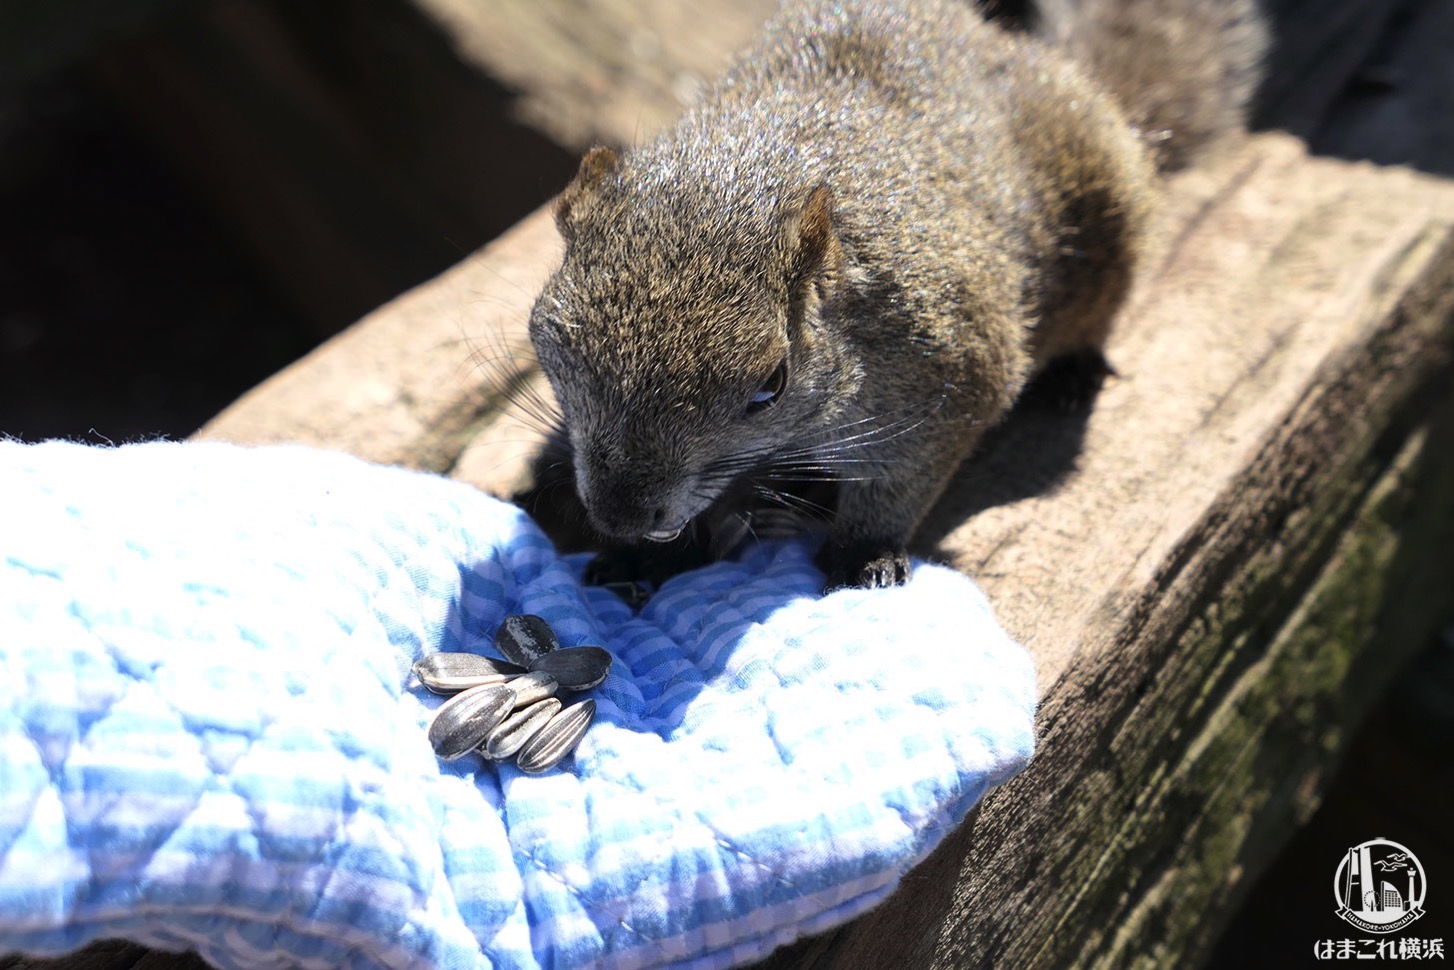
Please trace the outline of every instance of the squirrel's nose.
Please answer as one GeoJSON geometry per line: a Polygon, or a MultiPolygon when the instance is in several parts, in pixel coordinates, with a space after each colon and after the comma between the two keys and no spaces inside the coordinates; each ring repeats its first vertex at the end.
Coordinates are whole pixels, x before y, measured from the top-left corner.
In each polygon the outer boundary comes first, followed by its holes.
{"type": "Polygon", "coordinates": [[[681,491],[680,484],[664,474],[649,474],[647,470],[616,462],[586,462],[577,467],[577,488],[593,526],[605,535],[621,540],[670,541],[682,531],[690,514],[673,496],[681,491]]]}
{"type": "Polygon", "coordinates": [[[682,531],[686,523],[677,517],[664,505],[638,505],[628,501],[616,502],[604,502],[595,508],[589,508],[596,527],[610,535],[623,539],[644,539],[657,542],[666,542],[675,539],[682,531]]]}
{"type": "Polygon", "coordinates": [[[663,505],[642,502],[642,497],[636,490],[620,487],[601,487],[598,482],[596,487],[582,493],[589,517],[596,528],[608,535],[618,539],[635,540],[662,530],[665,514],[663,505]]]}

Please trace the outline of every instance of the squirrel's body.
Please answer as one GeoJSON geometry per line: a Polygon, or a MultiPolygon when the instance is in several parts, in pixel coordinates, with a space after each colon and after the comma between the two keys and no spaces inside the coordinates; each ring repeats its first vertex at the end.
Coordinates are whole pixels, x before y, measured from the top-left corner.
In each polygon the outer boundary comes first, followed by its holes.
{"type": "MultiPolygon", "coordinates": [[[[981,434],[1011,406],[1027,379],[1055,359],[1098,356],[1141,251],[1157,179],[1152,152],[1121,106],[1054,46],[985,23],[971,6],[950,0],[880,3],[788,2],[755,47],[671,131],[621,157],[597,148],[557,205],[567,256],[536,305],[531,336],[562,408],[579,492],[592,526],[616,541],[669,538],[745,478],[825,475],[842,479],[823,561],[833,583],[888,585],[907,575],[906,541],[981,434]]],[[[1213,8],[1249,9],[1249,0],[1202,0],[1213,8]]],[[[1179,0],[1137,0],[1155,7],[1179,0]]]]}

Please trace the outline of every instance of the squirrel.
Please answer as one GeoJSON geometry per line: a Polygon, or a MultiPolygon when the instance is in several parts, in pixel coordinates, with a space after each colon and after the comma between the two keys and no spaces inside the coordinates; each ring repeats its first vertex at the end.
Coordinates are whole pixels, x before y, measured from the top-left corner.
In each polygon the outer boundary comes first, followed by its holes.
{"type": "Polygon", "coordinates": [[[830,588],[895,586],[910,576],[909,538],[984,432],[1005,414],[1032,377],[1054,378],[1073,400],[1091,399],[1110,370],[1101,350],[1144,251],[1161,175],[1242,130],[1267,40],[1254,0],[1043,0],[1015,26],[962,0],[787,0],[755,44],[670,130],[630,151],[593,147],[553,206],[566,251],[530,313],[529,335],[564,419],[554,457],[565,458],[590,527],[609,542],[594,576],[620,579],[706,522],[709,539],[751,499],[797,502],[781,483],[825,478],[832,487],[830,528],[817,558],[830,588]]]}

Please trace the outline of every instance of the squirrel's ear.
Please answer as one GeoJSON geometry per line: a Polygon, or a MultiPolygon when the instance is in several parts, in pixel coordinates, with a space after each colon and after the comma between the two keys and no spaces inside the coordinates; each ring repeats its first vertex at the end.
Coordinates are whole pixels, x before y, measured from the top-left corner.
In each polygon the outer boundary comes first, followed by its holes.
{"type": "Polygon", "coordinates": [[[615,173],[619,164],[619,159],[615,151],[606,146],[596,146],[589,150],[582,160],[577,175],[555,201],[555,216],[558,228],[567,239],[571,238],[576,220],[581,213],[581,203],[589,199],[605,179],[615,173]]]}
{"type": "Polygon", "coordinates": [[[842,275],[845,258],[834,224],[831,192],[825,184],[819,184],[809,194],[804,202],[788,216],[784,226],[789,264],[789,284],[795,294],[807,286],[815,286],[820,299],[829,299],[836,290],[842,275]]]}

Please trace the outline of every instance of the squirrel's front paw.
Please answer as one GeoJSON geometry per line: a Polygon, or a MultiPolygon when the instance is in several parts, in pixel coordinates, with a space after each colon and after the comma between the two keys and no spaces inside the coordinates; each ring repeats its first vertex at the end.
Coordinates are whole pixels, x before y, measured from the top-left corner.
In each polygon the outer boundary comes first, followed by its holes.
{"type": "Polygon", "coordinates": [[[912,568],[906,550],[871,546],[840,546],[830,540],[819,553],[816,563],[828,575],[824,588],[825,593],[840,588],[884,588],[903,584],[911,576],[912,568]]]}

